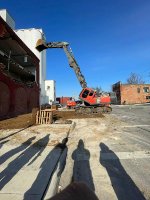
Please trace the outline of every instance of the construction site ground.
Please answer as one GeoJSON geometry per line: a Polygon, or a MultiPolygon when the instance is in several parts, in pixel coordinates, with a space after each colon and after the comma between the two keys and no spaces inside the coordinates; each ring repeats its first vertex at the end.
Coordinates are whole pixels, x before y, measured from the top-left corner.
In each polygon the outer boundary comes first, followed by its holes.
{"type": "Polygon", "coordinates": [[[72,111],[56,111],[54,114],[55,123],[48,125],[33,125],[32,114],[29,114],[6,120],[0,122],[0,195],[0,199],[9,199],[13,200],[28,199],[47,199],[51,197],[57,192],[58,188],[62,190],[73,181],[81,181],[86,183],[96,194],[100,200],[128,200],[150,200],[150,172],[149,168],[150,164],[150,105],[144,106],[113,106],[113,110],[111,114],[99,115],[77,115],[72,111]]]}

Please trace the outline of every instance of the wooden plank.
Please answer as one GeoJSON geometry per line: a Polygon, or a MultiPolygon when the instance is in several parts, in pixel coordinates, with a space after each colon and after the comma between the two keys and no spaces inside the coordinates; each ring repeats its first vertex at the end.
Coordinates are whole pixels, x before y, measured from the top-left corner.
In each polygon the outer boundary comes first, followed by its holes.
{"type": "Polygon", "coordinates": [[[36,124],[38,124],[38,119],[39,111],[37,111],[36,116],[36,124]]]}
{"type": "Polygon", "coordinates": [[[44,124],[45,111],[42,111],[42,124],[44,124]]]}
{"type": "Polygon", "coordinates": [[[48,121],[49,112],[46,112],[46,124],[50,123],[48,121]]]}
{"type": "Polygon", "coordinates": [[[52,109],[46,109],[44,110],[38,110],[36,114],[36,124],[51,124],[52,122],[52,118],[53,114],[52,109]]]}
{"type": "Polygon", "coordinates": [[[40,113],[39,124],[42,124],[42,111],[40,109],[40,113]]]}
{"type": "Polygon", "coordinates": [[[45,111],[43,109],[42,114],[42,124],[46,124],[44,123],[45,117],[45,111]]]}
{"type": "Polygon", "coordinates": [[[56,111],[56,109],[45,109],[45,111],[50,111],[48,112],[55,111],[56,111]]]}

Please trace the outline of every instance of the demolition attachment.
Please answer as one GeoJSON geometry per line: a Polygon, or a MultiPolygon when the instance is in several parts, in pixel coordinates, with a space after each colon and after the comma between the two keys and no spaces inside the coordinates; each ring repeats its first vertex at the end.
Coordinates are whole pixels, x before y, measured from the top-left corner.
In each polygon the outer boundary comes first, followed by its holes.
{"type": "Polygon", "coordinates": [[[68,59],[70,67],[73,68],[82,88],[86,88],[87,87],[87,83],[86,83],[85,79],[80,70],[80,68],[76,61],[72,52],[71,48],[69,48],[69,43],[67,42],[52,42],[46,43],[44,40],[40,39],[39,39],[36,44],[36,49],[40,52],[46,49],[51,48],[63,48],[64,51],[68,59]]]}
{"type": "Polygon", "coordinates": [[[39,52],[43,51],[43,50],[48,48],[47,45],[44,40],[40,39],[39,39],[36,44],[36,48],[39,52]]]}
{"type": "Polygon", "coordinates": [[[66,47],[70,44],[67,42],[52,42],[46,43],[44,40],[40,39],[39,39],[36,44],[36,49],[40,52],[48,48],[62,48],[66,46],[66,47]]]}

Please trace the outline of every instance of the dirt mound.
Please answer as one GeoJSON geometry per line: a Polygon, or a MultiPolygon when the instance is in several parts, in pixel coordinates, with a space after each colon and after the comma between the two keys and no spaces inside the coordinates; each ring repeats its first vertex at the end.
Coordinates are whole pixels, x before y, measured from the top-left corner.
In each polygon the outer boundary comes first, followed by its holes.
{"type": "Polygon", "coordinates": [[[79,119],[88,118],[92,118],[103,117],[103,115],[101,113],[97,114],[99,113],[95,114],[81,114],[75,113],[74,109],[73,111],[55,111],[53,114],[53,116],[54,120],[61,119],[65,120],[68,119],[79,119]]]}
{"type": "Polygon", "coordinates": [[[20,115],[19,116],[12,118],[0,121],[0,129],[16,129],[25,128],[30,126],[33,125],[32,117],[32,113],[28,114],[20,115]]]}
{"type": "MultiPolygon", "coordinates": [[[[25,128],[34,125],[34,122],[32,117],[32,113],[28,114],[26,114],[17,116],[17,117],[5,120],[0,121],[0,129],[16,129],[25,128]]],[[[76,114],[75,111],[54,111],[53,113],[53,117],[54,121],[61,119],[64,120],[71,119],[75,119],[92,118],[103,117],[103,115],[101,114],[76,114]]]]}

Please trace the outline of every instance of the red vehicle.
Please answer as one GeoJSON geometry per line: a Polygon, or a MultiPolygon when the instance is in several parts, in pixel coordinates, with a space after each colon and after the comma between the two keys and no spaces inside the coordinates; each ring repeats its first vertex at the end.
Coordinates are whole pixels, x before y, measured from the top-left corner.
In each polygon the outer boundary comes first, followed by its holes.
{"type": "MultiPolygon", "coordinates": [[[[53,48],[63,48],[64,52],[65,52],[68,59],[69,64],[71,68],[73,68],[78,80],[80,84],[83,89],[80,94],[79,97],[84,103],[84,106],[79,106],[76,108],[76,112],[82,113],[83,112],[90,113],[107,112],[111,112],[111,110],[112,110],[110,106],[111,100],[109,95],[107,96],[102,95],[98,96],[94,90],[90,88],[88,88],[85,79],[80,70],[80,68],[75,59],[72,52],[71,48],[69,48],[69,43],[65,42],[53,42],[45,43],[45,41],[41,39],[37,40],[36,49],[40,52],[44,50],[44,49],[53,48]]],[[[73,102],[71,103],[70,101],[70,107],[73,102]]]]}
{"type": "Polygon", "coordinates": [[[72,109],[70,108],[75,108],[77,104],[74,99],[71,99],[67,101],[67,108],[72,109]]]}
{"type": "Polygon", "coordinates": [[[81,92],[79,96],[79,98],[85,102],[85,105],[89,106],[90,105],[95,105],[100,104],[109,106],[110,104],[110,97],[108,96],[101,96],[103,95],[99,96],[97,95],[96,91],[92,90],[94,89],[88,88],[84,88],[81,92]]]}
{"type": "Polygon", "coordinates": [[[97,95],[97,92],[94,90],[90,88],[84,88],[81,92],[79,96],[79,98],[83,101],[85,106],[80,106],[80,110],[79,108],[75,109],[77,110],[75,111],[80,113],[83,112],[92,113],[107,112],[111,112],[112,110],[112,108],[110,106],[110,96],[105,94],[97,95]]]}

